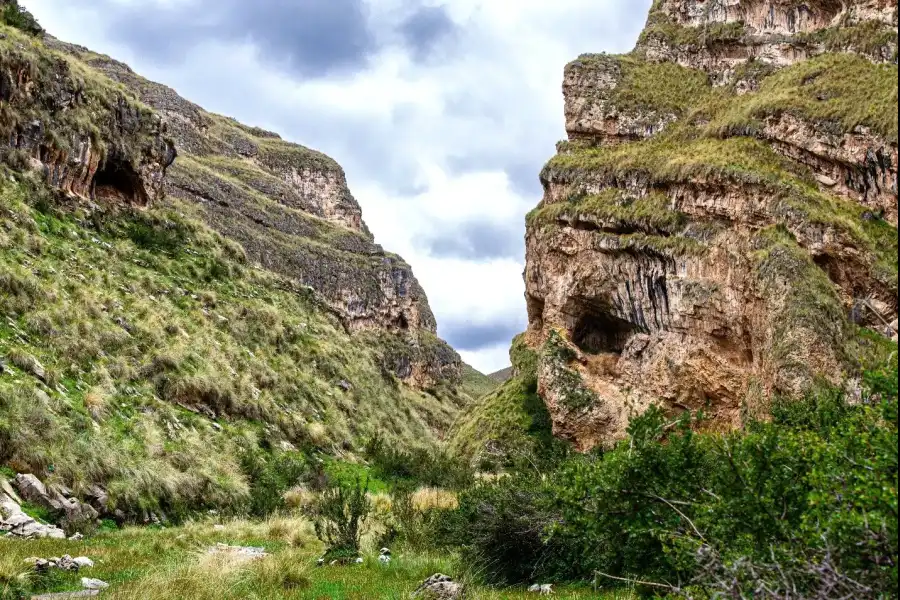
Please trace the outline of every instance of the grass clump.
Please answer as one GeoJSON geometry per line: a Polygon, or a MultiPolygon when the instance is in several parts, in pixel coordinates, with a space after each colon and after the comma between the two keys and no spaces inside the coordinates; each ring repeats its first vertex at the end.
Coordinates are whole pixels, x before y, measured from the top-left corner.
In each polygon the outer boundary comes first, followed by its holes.
{"type": "Polygon", "coordinates": [[[780,70],[762,80],[759,91],[729,100],[725,109],[711,120],[708,128],[719,134],[734,132],[752,132],[761,128],[761,121],[768,117],[786,113],[819,125],[838,134],[851,131],[858,126],[868,126],[886,140],[896,142],[898,138],[898,69],[896,64],[874,64],[865,58],[851,54],[825,54],[780,70]]]}

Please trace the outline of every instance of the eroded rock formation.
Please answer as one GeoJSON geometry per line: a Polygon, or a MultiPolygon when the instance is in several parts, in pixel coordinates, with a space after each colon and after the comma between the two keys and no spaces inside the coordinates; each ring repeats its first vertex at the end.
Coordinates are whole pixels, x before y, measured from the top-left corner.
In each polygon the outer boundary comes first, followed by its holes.
{"type": "Polygon", "coordinates": [[[526,285],[530,325],[527,340],[542,351],[538,367],[539,391],[551,412],[555,433],[585,450],[622,437],[630,417],[656,402],[671,410],[702,409],[722,426],[738,425],[745,415],[760,411],[774,394],[799,395],[819,376],[836,383],[853,374],[877,340],[860,341],[859,326],[897,338],[897,1],[664,0],[655,2],[636,50],[626,56],[584,55],[566,67],[563,86],[568,136],[541,174],[545,197],[528,219],[526,285]]]}
{"type": "Polygon", "coordinates": [[[100,203],[121,203],[142,207],[152,202],[197,204],[206,223],[241,245],[251,261],[311,288],[350,332],[386,332],[405,349],[399,363],[391,343],[382,362],[399,377],[421,388],[459,379],[461,363],[455,352],[435,337],[436,323],[426,296],[407,263],[375,243],[363,220],[360,206],[349,191],[343,169],[329,156],[283,140],[277,135],[204,110],[164,86],[142,79],[125,64],[42,34],[32,36],[10,32],[16,39],[6,40],[0,68],[0,134],[7,144],[6,159],[42,171],[51,185],[65,193],[100,203]]]}

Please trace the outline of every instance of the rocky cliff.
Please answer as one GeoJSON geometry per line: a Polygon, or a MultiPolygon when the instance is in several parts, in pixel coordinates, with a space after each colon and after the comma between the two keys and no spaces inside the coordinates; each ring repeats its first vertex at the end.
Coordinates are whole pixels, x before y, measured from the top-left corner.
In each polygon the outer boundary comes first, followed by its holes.
{"type": "Polygon", "coordinates": [[[40,33],[7,40],[0,50],[0,134],[23,167],[41,170],[50,185],[80,199],[145,207],[149,204],[196,207],[209,226],[241,244],[251,261],[312,288],[341,321],[346,330],[371,338],[382,348],[384,368],[420,389],[460,379],[460,358],[435,335],[436,323],[426,296],[407,263],[375,243],[362,218],[361,209],[349,191],[343,169],[327,155],[285,141],[275,134],[203,110],[168,88],[139,77],[127,65],[40,33]]]}
{"type": "Polygon", "coordinates": [[[621,438],[631,416],[657,402],[670,411],[703,410],[717,427],[735,426],[777,394],[797,396],[821,379],[836,383],[854,375],[867,357],[897,335],[897,2],[885,0],[656,0],[635,51],[625,55],[583,55],[566,67],[563,84],[567,137],[541,174],[545,197],[528,217],[526,282],[530,347],[540,350],[538,389],[551,414],[555,434],[585,450],[621,438]]]}
{"type": "MultiPolygon", "coordinates": [[[[435,450],[484,378],[468,369],[462,382],[460,357],[435,335],[435,322],[425,295],[406,263],[374,243],[339,166],[327,156],[206,111],[109,58],[53,39],[13,0],[0,0],[0,485],[12,472],[32,476],[48,493],[22,496],[61,522],[101,518],[152,523],[212,509],[265,514],[281,506],[281,495],[301,477],[364,456],[373,434],[396,450],[435,450]]],[[[24,536],[61,534],[59,530],[41,528],[11,501],[0,507],[0,530],[24,536]]]]}

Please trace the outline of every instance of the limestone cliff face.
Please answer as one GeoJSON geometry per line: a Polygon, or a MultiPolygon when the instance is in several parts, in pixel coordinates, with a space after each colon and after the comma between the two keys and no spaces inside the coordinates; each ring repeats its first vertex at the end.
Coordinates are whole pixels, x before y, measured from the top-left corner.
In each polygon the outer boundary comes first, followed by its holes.
{"type": "Polygon", "coordinates": [[[540,392],[552,414],[555,432],[585,450],[622,436],[630,417],[656,402],[671,410],[702,409],[722,426],[738,425],[746,413],[761,410],[773,394],[800,395],[818,376],[836,382],[855,373],[860,358],[881,342],[857,335],[861,326],[897,340],[897,3],[879,0],[793,2],[789,0],[656,0],[636,50],[625,56],[584,55],[566,67],[563,85],[568,138],[542,172],[544,199],[528,217],[526,281],[530,345],[542,349],[538,370],[540,392]]]}
{"type": "Polygon", "coordinates": [[[144,206],[152,202],[196,206],[201,217],[222,234],[242,244],[250,260],[312,288],[349,331],[387,335],[405,350],[399,353],[393,342],[384,353],[384,367],[413,385],[425,387],[459,379],[461,364],[458,355],[435,336],[436,324],[426,296],[407,263],[375,243],[363,220],[360,207],[349,191],[343,169],[327,155],[285,141],[275,134],[205,111],[168,88],[141,78],[125,64],[38,33],[4,42],[0,63],[0,132],[10,155],[22,164],[42,171],[54,188],[97,203],[108,201],[144,206]]]}

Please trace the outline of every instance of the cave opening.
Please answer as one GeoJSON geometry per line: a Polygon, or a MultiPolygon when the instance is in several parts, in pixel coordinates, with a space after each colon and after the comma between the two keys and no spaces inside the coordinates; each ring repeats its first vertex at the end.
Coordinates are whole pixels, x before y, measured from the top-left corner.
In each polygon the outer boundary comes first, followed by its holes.
{"type": "Polygon", "coordinates": [[[577,318],[572,333],[572,339],[575,344],[582,352],[593,355],[609,353],[620,354],[622,353],[631,335],[638,330],[634,325],[609,313],[593,311],[584,314],[577,318]]]}
{"type": "Polygon", "coordinates": [[[140,176],[128,161],[110,156],[95,174],[93,196],[94,200],[103,200],[140,206],[145,206],[149,203],[142,185],[140,176]]]}

